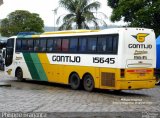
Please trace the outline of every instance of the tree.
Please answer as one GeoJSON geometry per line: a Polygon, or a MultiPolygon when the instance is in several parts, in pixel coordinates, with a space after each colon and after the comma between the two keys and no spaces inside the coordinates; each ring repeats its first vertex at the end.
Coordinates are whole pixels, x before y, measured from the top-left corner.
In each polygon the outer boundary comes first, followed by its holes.
{"type": "Polygon", "coordinates": [[[114,21],[119,21],[123,18],[125,22],[128,22],[129,24],[129,26],[136,27],[144,27],[154,29],[157,35],[160,34],[160,9],[159,4],[160,6],[160,0],[106,0],[108,1],[108,5],[112,8],[113,8],[113,11],[111,17],[111,21],[116,22],[114,21]]]}
{"type": "Polygon", "coordinates": [[[63,22],[62,24],[59,28],[59,30],[68,29],[72,29],[75,24],[75,26],[76,29],[80,29],[84,28],[89,29],[88,23],[91,24],[93,24],[97,30],[99,27],[99,23],[104,24],[102,25],[106,25],[106,23],[104,21],[97,18],[96,18],[94,14],[99,13],[97,14],[103,14],[103,16],[106,16],[103,13],[99,12],[97,12],[97,11],[99,7],[100,9],[100,3],[96,1],[92,2],[90,1],[92,0],[60,0],[59,2],[60,6],[65,8],[69,13],[64,15],[62,15],[57,19],[57,23],[58,25],[63,18],[63,22]],[[96,12],[93,12],[94,9],[96,12]]]}
{"type": "Polygon", "coordinates": [[[8,17],[2,20],[1,23],[0,31],[2,36],[8,36],[17,35],[19,31],[20,32],[28,32],[32,31],[37,32],[43,32],[43,29],[44,25],[43,21],[39,16],[38,14],[27,12],[29,11],[17,10],[16,11],[9,14],[8,17]]]}

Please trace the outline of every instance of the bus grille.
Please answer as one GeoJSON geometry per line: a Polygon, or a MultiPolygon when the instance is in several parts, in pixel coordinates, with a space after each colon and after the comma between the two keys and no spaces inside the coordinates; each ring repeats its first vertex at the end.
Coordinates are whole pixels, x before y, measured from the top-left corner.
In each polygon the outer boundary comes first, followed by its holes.
{"type": "Polygon", "coordinates": [[[102,72],[101,75],[101,85],[104,86],[115,87],[115,73],[108,73],[102,72]]]}

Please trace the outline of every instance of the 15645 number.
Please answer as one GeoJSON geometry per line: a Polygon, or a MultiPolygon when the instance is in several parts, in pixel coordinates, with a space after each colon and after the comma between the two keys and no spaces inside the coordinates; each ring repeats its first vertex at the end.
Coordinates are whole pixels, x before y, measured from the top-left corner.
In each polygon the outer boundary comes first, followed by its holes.
{"type": "Polygon", "coordinates": [[[114,64],[115,62],[115,58],[111,58],[97,57],[93,57],[93,63],[101,63],[114,64]]]}

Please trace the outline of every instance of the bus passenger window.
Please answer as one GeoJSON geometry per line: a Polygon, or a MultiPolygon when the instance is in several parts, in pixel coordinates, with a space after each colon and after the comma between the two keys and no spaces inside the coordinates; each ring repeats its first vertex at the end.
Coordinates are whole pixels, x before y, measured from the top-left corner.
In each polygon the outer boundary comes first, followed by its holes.
{"type": "Polygon", "coordinates": [[[67,39],[63,39],[62,42],[62,51],[67,52],[69,48],[69,40],[67,39]]]}
{"type": "Polygon", "coordinates": [[[98,41],[97,50],[98,52],[102,52],[102,53],[106,51],[106,38],[104,37],[98,37],[98,41]]]}
{"type": "Polygon", "coordinates": [[[88,51],[91,52],[95,52],[97,47],[96,48],[97,38],[95,37],[91,38],[88,38],[88,51]]]}
{"type": "Polygon", "coordinates": [[[46,51],[46,39],[40,39],[40,46],[39,51],[44,52],[46,51]]]}
{"type": "Polygon", "coordinates": [[[79,40],[79,52],[86,52],[87,50],[87,41],[86,37],[80,37],[79,40]]]}
{"type": "Polygon", "coordinates": [[[22,50],[24,51],[28,51],[28,45],[27,44],[28,40],[24,39],[22,41],[22,50]]]}
{"type": "Polygon", "coordinates": [[[52,52],[54,50],[53,41],[52,39],[48,39],[47,42],[47,50],[48,52],[52,52]]]}
{"type": "Polygon", "coordinates": [[[117,54],[115,53],[117,53],[118,45],[118,36],[113,36],[113,53],[117,54]]]}
{"type": "Polygon", "coordinates": [[[109,54],[113,52],[113,43],[112,36],[107,36],[106,39],[106,52],[109,54]]]}
{"type": "Polygon", "coordinates": [[[16,51],[20,51],[21,49],[21,39],[17,39],[16,44],[16,51]]]}
{"type": "Polygon", "coordinates": [[[34,40],[34,51],[39,51],[39,49],[40,41],[38,40],[34,40]]]}
{"type": "Polygon", "coordinates": [[[54,46],[56,51],[61,51],[61,39],[55,39],[54,42],[54,46]]]}
{"type": "Polygon", "coordinates": [[[72,52],[77,52],[78,46],[78,38],[71,38],[70,41],[69,51],[72,52]]]}
{"type": "Polygon", "coordinates": [[[30,40],[29,38],[28,43],[28,49],[29,51],[33,51],[33,40],[30,40]]]}

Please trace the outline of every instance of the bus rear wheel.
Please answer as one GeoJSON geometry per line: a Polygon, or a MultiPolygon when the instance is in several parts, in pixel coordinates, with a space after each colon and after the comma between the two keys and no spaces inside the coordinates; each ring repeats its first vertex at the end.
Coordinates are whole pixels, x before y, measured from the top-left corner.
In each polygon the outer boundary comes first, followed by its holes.
{"type": "Polygon", "coordinates": [[[160,85],[160,78],[156,78],[156,85],[160,85]]]}
{"type": "Polygon", "coordinates": [[[83,81],[83,85],[85,90],[90,92],[93,91],[94,87],[94,82],[93,78],[90,74],[86,74],[88,75],[85,75],[83,81]]]}
{"type": "Polygon", "coordinates": [[[19,68],[16,70],[16,74],[17,80],[22,81],[24,81],[23,76],[23,72],[21,68],[19,68]]]}
{"type": "Polygon", "coordinates": [[[80,78],[78,75],[79,74],[73,73],[70,77],[70,84],[71,88],[75,90],[80,88],[81,83],[80,78]]]}

